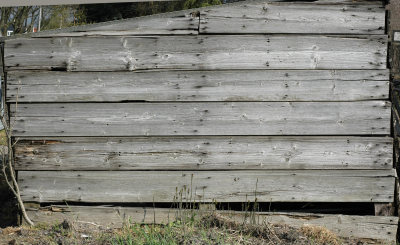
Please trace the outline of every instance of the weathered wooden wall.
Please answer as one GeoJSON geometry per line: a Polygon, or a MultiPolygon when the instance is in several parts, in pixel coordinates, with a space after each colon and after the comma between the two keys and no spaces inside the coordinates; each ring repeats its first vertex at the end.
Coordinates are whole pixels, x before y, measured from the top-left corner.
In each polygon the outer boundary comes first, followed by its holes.
{"type": "MultiPolygon", "coordinates": [[[[400,161],[400,123],[399,119],[400,103],[399,95],[400,81],[400,17],[400,2],[393,0],[389,2],[386,8],[388,13],[387,24],[387,29],[389,36],[389,55],[388,57],[391,74],[391,98],[393,103],[392,110],[392,122],[394,142],[394,165],[399,175],[400,167],[399,163],[400,161]]],[[[399,214],[400,206],[400,197],[398,193],[397,196],[396,201],[398,204],[396,208],[399,214]]],[[[397,182],[397,193],[399,192],[400,188],[397,182]]]]}
{"type": "Polygon", "coordinates": [[[358,1],[277,2],[251,1],[237,4],[193,10],[43,33],[5,40],[5,67],[7,74],[7,98],[14,127],[16,164],[24,201],[44,203],[65,201],[104,203],[171,202],[180,190],[191,190],[192,198],[198,201],[243,202],[252,196],[263,202],[361,202],[390,203],[394,201],[395,173],[393,169],[393,144],[391,136],[391,103],[389,99],[389,72],[387,68],[387,37],[385,33],[385,10],[381,2],[358,1]]]}

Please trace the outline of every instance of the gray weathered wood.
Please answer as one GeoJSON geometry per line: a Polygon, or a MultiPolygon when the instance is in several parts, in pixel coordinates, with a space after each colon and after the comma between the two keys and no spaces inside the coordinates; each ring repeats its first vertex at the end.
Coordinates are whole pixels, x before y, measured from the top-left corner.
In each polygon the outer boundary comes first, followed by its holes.
{"type": "Polygon", "coordinates": [[[24,69],[64,69],[70,71],[127,71],[153,69],[183,69],[187,70],[226,69],[386,69],[386,59],[387,37],[383,35],[353,36],[255,35],[225,36],[217,35],[209,36],[159,36],[137,37],[100,37],[22,38],[5,41],[5,61],[7,70],[24,69]]]}
{"type": "Polygon", "coordinates": [[[105,203],[122,202],[174,202],[174,196],[179,200],[206,202],[243,202],[256,199],[261,202],[394,202],[395,170],[388,170],[306,170],[288,171],[280,170],[258,171],[18,171],[18,180],[23,201],[48,202],[101,202],[105,203]],[[180,191],[184,192],[181,197],[180,191]]]}
{"type": "Polygon", "coordinates": [[[211,137],[133,137],[111,138],[52,138],[28,140],[21,137],[15,147],[16,170],[192,170],[277,169],[392,169],[393,147],[391,138],[385,137],[220,137],[215,136],[211,137]]]}
{"type": "Polygon", "coordinates": [[[140,2],[161,1],[177,1],[175,0],[66,0],[68,1],[62,0],[28,0],[30,1],[22,0],[2,0],[1,4],[0,2],[0,7],[14,7],[23,6],[52,5],[63,5],[67,4],[71,5],[86,4],[93,4],[98,3],[96,4],[105,3],[115,3],[128,2],[126,3],[135,2],[140,2]]]}
{"type": "Polygon", "coordinates": [[[391,103],[387,101],[362,101],[360,102],[234,102],[186,103],[71,103],[37,104],[11,104],[11,120],[14,124],[14,136],[160,136],[183,135],[372,135],[376,134],[383,135],[390,134],[391,103]]]}
{"type": "MultiPolygon", "coordinates": [[[[29,217],[36,223],[54,224],[62,222],[66,219],[72,222],[82,223],[89,222],[108,227],[120,228],[128,222],[151,224],[155,223],[160,224],[164,224],[175,221],[176,219],[188,217],[193,212],[197,214],[195,217],[202,217],[202,215],[206,215],[211,211],[196,210],[183,210],[143,207],[75,206],[71,205],[65,206],[60,205],[27,210],[29,217]]],[[[398,223],[398,217],[387,217],[365,216],[325,214],[299,213],[258,212],[254,213],[257,224],[283,224],[300,229],[304,225],[323,226],[335,233],[341,237],[348,237],[364,239],[375,239],[384,240],[383,244],[395,241],[398,223]]],[[[249,220],[247,212],[227,211],[212,211],[230,219],[242,223],[249,220]]]]}
{"type": "Polygon", "coordinates": [[[144,72],[77,72],[73,73],[61,72],[14,71],[7,74],[7,102],[15,102],[18,95],[18,102],[111,102],[140,100],[147,101],[345,101],[379,99],[389,99],[389,70],[262,70],[246,71],[238,70],[236,71],[178,71],[144,72]]]}
{"type": "Polygon", "coordinates": [[[302,2],[298,3],[288,2],[253,2],[249,1],[240,5],[228,6],[221,8],[214,8],[201,11],[200,33],[205,33],[306,33],[369,34],[383,34],[385,29],[385,10],[381,2],[376,1],[374,5],[354,2],[355,3],[342,4],[318,2],[302,2]]]}
{"type": "Polygon", "coordinates": [[[39,33],[40,37],[44,37],[67,36],[71,37],[76,36],[113,36],[136,35],[170,35],[174,34],[185,35],[198,34],[199,22],[199,16],[195,13],[191,13],[188,11],[176,16],[171,15],[167,16],[161,15],[155,15],[143,17],[120,20],[85,26],[83,31],[79,28],[69,30],[65,32],[60,31],[56,33],[50,32],[39,33]]]}

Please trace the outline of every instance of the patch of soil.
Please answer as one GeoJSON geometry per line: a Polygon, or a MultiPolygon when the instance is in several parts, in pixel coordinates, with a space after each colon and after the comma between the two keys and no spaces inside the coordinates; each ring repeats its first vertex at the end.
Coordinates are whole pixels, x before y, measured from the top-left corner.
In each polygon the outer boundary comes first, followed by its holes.
{"type": "MultiPolygon", "coordinates": [[[[14,197],[8,187],[2,175],[0,173],[0,227],[3,228],[9,226],[13,226],[17,225],[17,218],[18,208],[17,203],[14,197]]],[[[1,162],[0,164],[0,169],[1,167],[1,162]]]]}
{"type": "MultiPolygon", "coordinates": [[[[71,244],[81,245],[86,244],[90,245],[129,244],[241,244],[251,244],[304,245],[312,244],[316,245],[321,244],[332,245],[343,244],[360,245],[373,243],[373,241],[364,241],[338,238],[333,232],[321,227],[309,226],[298,229],[284,225],[272,224],[255,225],[238,223],[227,218],[216,214],[202,216],[198,221],[186,224],[178,221],[164,226],[160,225],[132,225],[118,229],[111,229],[89,222],[73,222],[66,221],[52,226],[38,225],[32,228],[28,227],[8,227],[0,230],[0,244],[28,244],[39,245],[62,244],[64,245],[71,244]],[[152,237],[153,240],[145,240],[152,237]]],[[[376,244],[384,244],[376,241],[376,244]]]]}

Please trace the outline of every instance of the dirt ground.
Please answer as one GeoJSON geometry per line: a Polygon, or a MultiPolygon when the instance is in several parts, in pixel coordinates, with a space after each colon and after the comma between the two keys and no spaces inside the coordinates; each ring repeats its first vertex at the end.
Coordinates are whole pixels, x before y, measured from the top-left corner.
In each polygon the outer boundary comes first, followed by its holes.
{"type": "MultiPolygon", "coordinates": [[[[0,228],[3,228],[9,226],[13,226],[17,225],[17,212],[18,210],[17,205],[13,196],[5,182],[3,177],[0,173],[0,228]]],[[[1,167],[1,162],[0,164],[0,169],[1,167]]]]}
{"type": "MultiPolygon", "coordinates": [[[[92,223],[73,223],[66,221],[52,226],[38,225],[33,228],[25,227],[11,227],[0,229],[0,244],[35,244],[39,245],[62,244],[94,244],[104,245],[125,244],[257,244],[297,245],[314,244],[329,244],[333,245],[344,244],[369,244],[373,241],[367,241],[353,240],[338,238],[335,234],[324,228],[312,226],[305,226],[300,229],[296,229],[289,226],[268,224],[262,225],[246,225],[240,224],[218,215],[213,214],[202,217],[197,221],[191,221],[187,222],[179,221],[164,226],[134,225],[128,225],[120,229],[111,229],[92,223]]],[[[376,244],[385,244],[378,241],[376,244]]]]}

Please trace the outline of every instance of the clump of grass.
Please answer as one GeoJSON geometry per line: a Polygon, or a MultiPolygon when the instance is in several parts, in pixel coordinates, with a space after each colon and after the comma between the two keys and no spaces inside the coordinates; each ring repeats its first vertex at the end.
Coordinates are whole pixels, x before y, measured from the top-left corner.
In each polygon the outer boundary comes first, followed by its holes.
{"type": "MultiPolygon", "coordinates": [[[[304,226],[299,229],[284,225],[277,224],[263,223],[257,225],[246,222],[239,222],[222,214],[207,212],[199,215],[193,220],[189,214],[186,218],[182,217],[178,220],[164,225],[152,225],[134,224],[128,221],[122,228],[113,229],[88,222],[69,222],[65,221],[54,225],[37,225],[33,227],[23,227],[3,229],[3,233],[0,236],[0,244],[5,244],[15,240],[17,244],[55,244],[96,245],[130,245],[134,244],[143,245],[154,245],[163,244],[167,245],[184,244],[246,244],[303,245],[316,244],[335,245],[344,243],[335,234],[325,228],[316,226],[304,226]]],[[[358,244],[357,241],[350,241],[345,240],[347,244],[358,244]]]]}
{"type": "Polygon", "coordinates": [[[163,226],[149,225],[142,225],[137,224],[124,227],[121,231],[117,231],[114,235],[105,239],[111,242],[111,244],[116,245],[146,244],[150,245],[163,244],[177,244],[176,237],[176,232],[172,224],[163,226]]]}
{"type": "Polygon", "coordinates": [[[316,244],[337,245],[341,244],[339,239],[336,234],[335,234],[326,228],[325,227],[308,225],[305,225],[301,227],[300,231],[305,235],[313,240],[316,244]]]}
{"type": "Polygon", "coordinates": [[[4,129],[2,130],[0,130],[0,145],[7,146],[7,139],[6,134],[4,129]]]}
{"type": "Polygon", "coordinates": [[[258,225],[240,223],[215,213],[210,213],[193,220],[190,218],[176,221],[165,225],[128,225],[123,228],[110,237],[103,238],[103,241],[111,241],[112,245],[149,244],[149,245],[156,244],[293,244],[297,241],[297,244],[307,244],[296,229],[281,225],[264,224],[258,225]]]}
{"type": "Polygon", "coordinates": [[[111,237],[105,239],[111,242],[112,245],[117,245],[144,244],[148,245],[165,244],[242,244],[252,244],[249,242],[243,242],[247,240],[251,240],[251,237],[245,236],[236,231],[232,232],[234,230],[220,229],[222,228],[213,226],[209,223],[205,223],[201,220],[196,221],[192,220],[182,221],[179,220],[165,225],[141,225],[137,224],[126,226],[111,237]]]}

